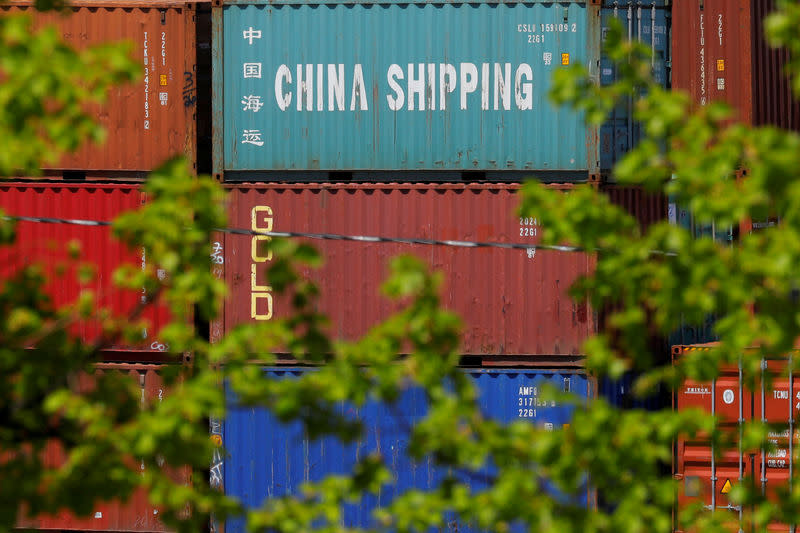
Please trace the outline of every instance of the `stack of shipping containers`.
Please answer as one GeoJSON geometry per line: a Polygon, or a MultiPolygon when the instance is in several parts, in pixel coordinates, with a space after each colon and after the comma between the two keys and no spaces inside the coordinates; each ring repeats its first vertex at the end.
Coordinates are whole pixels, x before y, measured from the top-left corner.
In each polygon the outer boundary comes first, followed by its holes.
{"type": "MultiPolygon", "coordinates": [[[[610,20],[620,20],[628,37],[652,46],[651,67],[656,81],[690,91],[699,106],[719,98],[733,104],[741,121],[800,129],[800,110],[779,70],[786,56],[765,48],[760,27],[771,0],[613,1],[429,3],[399,2],[215,1],[213,5],[165,1],[75,1],[69,16],[36,15],[36,25],[55,23],[67,41],[79,47],[107,40],[130,39],[145,75],[138,83],[114,89],[96,115],[109,134],[105,146],[90,146],[51,165],[39,181],[21,177],[0,185],[0,205],[11,215],[108,220],[147,201],[137,183],[167,157],[183,153],[196,171],[213,173],[228,188],[229,225],[235,228],[473,242],[531,243],[529,251],[451,246],[410,246],[369,241],[314,240],[326,260],[323,267],[307,274],[321,286],[320,310],[331,317],[331,335],[352,340],[397,308],[377,293],[393,255],[410,252],[445,274],[442,303],[463,317],[462,362],[480,394],[480,406],[490,417],[507,422],[521,418],[554,429],[570,421],[571,407],[543,403],[538,396],[546,383],[588,399],[599,393],[621,406],[630,405],[625,383],[595,383],[582,369],[581,343],[601,326],[601,312],[574,303],[566,293],[572,281],[593,270],[593,255],[534,249],[542,230],[535,220],[515,215],[520,181],[533,177],[566,194],[577,183],[592,183],[647,225],[668,216],[665,198],[613,184],[610,167],[643,136],[633,117],[633,100],[619,103],[603,127],[587,129],[578,113],[552,107],[546,97],[553,71],[581,61],[600,84],[614,81],[616,70],[599,51],[610,20]]],[[[229,455],[211,471],[225,491],[257,506],[266,497],[295,491],[301,482],[348,469],[363,452],[395,449],[394,485],[384,495],[348,510],[347,526],[369,526],[371,509],[409,488],[434,486],[444,473],[430,464],[413,463],[403,456],[408,435],[401,431],[426,411],[422,395],[411,389],[394,409],[372,403],[353,413],[367,424],[365,439],[347,448],[330,441],[309,443],[297,425],[281,425],[265,411],[238,408],[232,395],[229,418],[213,425],[229,455]]],[[[120,263],[148,264],[147,250],[131,250],[113,241],[107,227],[21,222],[16,248],[0,252],[5,277],[22,265],[37,261],[53,276],[48,287],[57,305],[73,302],[82,288],[90,288],[117,317],[127,315],[149,295],[113,289],[111,274],[120,263]],[[82,260],[98,265],[92,281],[80,286],[73,266],[60,273],[67,261],[66,242],[82,242],[82,260]]],[[[257,237],[221,233],[214,245],[217,270],[231,291],[222,318],[211,326],[212,341],[240,323],[286,316],[287,302],[274,295],[263,276],[271,258],[261,253],[257,237]]],[[[715,465],[706,443],[681,443],[676,474],[686,480],[708,504],[728,505],[701,481],[720,477],[718,465],[735,484],[745,472],[767,472],[765,491],[792,472],[791,463],[760,452],[715,465]]],[[[144,311],[149,323],[137,343],[112,342],[99,371],[129,372],[150,399],[164,395],[159,366],[166,358],[157,332],[169,315],[157,304],[144,311]]],[[[157,511],[138,495],[130,504],[100,506],[92,517],[27,517],[24,526],[63,530],[163,531],[157,511]]],[[[709,386],[692,384],[678,392],[677,407],[693,404],[695,394],[721,412],[738,407],[773,421],[767,399],[786,400],[793,423],[794,385],[747,394],[734,378],[709,399],[704,396],[727,378],[709,386]]],[[[314,369],[288,364],[263,370],[276,379],[290,379],[314,369]]],[[[708,339],[706,330],[680,334],[675,343],[686,344],[708,339]]],[[[75,329],[83,339],[97,340],[100,325],[88,323],[75,329]]],[[[33,10],[20,3],[0,8],[0,17],[33,10]]],[[[674,221],[692,225],[691,216],[677,208],[668,211],[674,221]]],[[[731,241],[737,230],[697,229],[731,241]]],[[[791,453],[790,431],[774,438],[791,453]]],[[[232,520],[227,530],[240,531],[242,524],[232,520]]],[[[589,491],[575,501],[590,504],[589,491]]],[[[694,348],[676,348],[677,357],[694,348]]]]}
{"type": "MultiPolygon", "coordinates": [[[[741,367],[727,368],[711,383],[685,382],[675,393],[674,404],[677,409],[694,407],[719,416],[731,439],[738,442],[743,422],[758,420],[777,425],[768,436],[776,449],[747,450],[738,446],[717,457],[711,442],[702,438],[676,443],[675,477],[681,481],[680,507],[701,502],[710,512],[725,513],[733,527],[742,531],[755,531],[752,508],[734,506],[728,498],[731,488],[747,477],[769,498],[776,497],[776,488],[784,487],[793,475],[793,446],[796,442],[795,415],[800,407],[800,396],[793,376],[785,371],[787,363],[798,354],[787,354],[783,360],[762,361],[762,376],[751,390],[743,383],[741,367]]],[[[687,90],[695,103],[700,107],[714,101],[726,102],[733,108],[735,120],[755,126],[773,126],[800,132],[800,103],[791,96],[790,83],[783,69],[788,56],[785,50],[771,49],[765,41],[763,25],[765,16],[775,9],[775,0],[686,0],[673,6],[673,87],[687,90]]],[[[699,235],[711,236],[721,242],[734,241],[737,233],[746,234],[775,224],[777,220],[743,221],[737,229],[697,225],[689,212],[671,204],[669,217],[699,235]]],[[[714,344],[701,344],[713,339],[713,316],[703,325],[687,325],[673,337],[673,358],[700,357],[714,344]]],[[[767,528],[771,531],[794,531],[797,525],[772,523],[767,528]]],[[[741,169],[738,179],[747,179],[747,169],[741,169]]]]}
{"type": "MultiPolygon", "coordinates": [[[[306,274],[321,286],[320,311],[331,317],[330,333],[336,338],[355,339],[398,308],[377,292],[393,255],[410,252],[446,274],[441,303],[463,317],[462,362],[480,394],[479,405],[489,417],[504,421],[523,419],[550,429],[569,422],[572,407],[543,402],[539,397],[544,383],[589,399],[598,387],[582,369],[582,342],[598,328],[597,312],[568,298],[571,283],[594,268],[593,254],[535,250],[542,230],[534,219],[515,215],[520,181],[533,178],[567,194],[576,183],[598,184],[611,165],[642,136],[629,102],[621,104],[603,128],[586,128],[580,114],[550,105],[547,94],[553,72],[580,61],[598,82],[611,82],[617,73],[599,52],[608,21],[618,17],[630,37],[654,45],[652,62],[655,79],[668,83],[668,10],[662,2],[644,7],[637,2],[482,2],[466,4],[415,2],[281,2],[221,2],[213,7],[213,173],[228,189],[229,226],[254,230],[474,242],[531,243],[530,250],[444,246],[413,246],[373,241],[315,240],[325,265],[306,274]]],[[[282,425],[265,410],[238,407],[232,394],[227,420],[212,423],[228,454],[211,473],[225,491],[256,507],[268,497],[297,492],[301,483],[350,470],[357,458],[375,450],[392,450],[393,484],[382,495],[349,508],[345,526],[370,526],[370,510],[408,489],[434,487],[445,473],[430,462],[413,462],[404,456],[410,425],[425,412],[424,396],[410,389],[395,408],[374,404],[344,411],[366,423],[365,438],[349,447],[330,440],[308,441],[299,425],[282,425]]],[[[221,234],[215,245],[219,274],[230,288],[223,315],[211,328],[212,341],[241,323],[286,317],[289,302],[273,294],[264,276],[272,257],[259,251],[260,236],[221,234]]],[[[610,185],[605,191],[647,225],[667,215],[664,198],[610,185]]],[[[294,379],[314,369],[290,362],[263,370],[275,379],[294,379]]],[[[606,384],[603,390],[614,402],[623,403],[625,384],[606,384]]],[[[227,532],[244,530],[241,520],[227,522],[227,532]]],[[[584,505],[592,500],[588,492],[575,500],[584,505]]],[[[471,528],[454,517],[450,527],[471,528]]]]}
{"type": "MultiPolygon", "coordinates": [[[[111,89],[106,103],[94,109],[96,118],[108,133],[104,145],[88,145],[43,169],[43,178],[32,179],[24,176],[0,182],[0,205],[8,215],[110,221],[122,212],[140,208],[147,200],[138,182],[167,158],[183,154],[196,169],[198,87],[196,65],[196,5],[177,1],[82,1],[73,2],[67,14],[38,13],[27,3],[0,6],[0,16],[30,15],[35,28],[53,24],[68,44],[79,48],[111,41],[128,40],[133,46],[132,56],[142,65],[140,81],[111,89]]],[[[120,372],[128,375],[142,388],[142,402],[157,401],[166,393],[162,376],[166,362],[179,363],[177,356],[167,356],[168,347],[159,339],[159,330],[170,319],[167,310],[141,291],[125,291],[113,287],[113,272],[124,263],[145,267],[149,259],[145,249],[131,249],[113,239],[109,227],[19,221],[16,245],[0,250],[0,270],[6,280],[24,265],[39,264],[48,277],[47,291],[56,307],[75,303],[82,290],[94,291],[98,309],[106,310],[117,319],[128,317],[142,304],[146,305],[141,317],[147,321],[139,340],[130,343],[120,338],[106,338],[97,372],[120,372]],[[83,262],[96,268],[89,280],[79,281],[78,272],[83,262]],[[80,253],[77,264],[67,252],[74,242],[79,245],[80,253]]],[[[91,515],[80,519],[66,512],[51,516],[20,517],[20,526],[48,530],[114,531],[165,531],[157,511],[140,492],[127,503],[112,502],[98,505],[91,515]]],[[[87,342],[97,342],[103,335],[99,318],[74,325],[74,333],[87,342]]],[[[47,463],[55,467],[63,460],[61,448],[55,443],[47,447],[47,463]]],[[[178,470],[175,478],[189,483],[190,471],[178,470]]]]}

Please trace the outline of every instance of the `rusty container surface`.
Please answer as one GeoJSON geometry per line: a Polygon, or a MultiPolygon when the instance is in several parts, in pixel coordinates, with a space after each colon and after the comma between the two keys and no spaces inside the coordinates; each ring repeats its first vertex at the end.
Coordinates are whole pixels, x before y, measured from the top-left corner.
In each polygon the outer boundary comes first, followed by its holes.
{"type": "Polygon", "coordinates": [[[75,154],[67,154],[59,162],[46,163],[46,174],[58,176],[58,171],[79,171],[91,177],[113,177],[109,172],[127,173],[122,177],[138,177],[133,173],[150,171],[170,157],[183,154],[195,165],[195,111],[197,104],[195,33],[195,9],[191,3],[157,1],[151,2],[74,2],[67,15],[37,12],[31,7],[21,4],[0,6],[0,16],[26,13],[33,17],[35,29],[54,24],[67,43],[79,49],[98,44],[125,40],[132,44],[132,57],[141,64],[141,73],[137,82],[113,87],[108,93],[106,104],[89,109],[106,131],[106,141],[101,145],[86,143],[75,154]],[[98,171],[106,173],[95,176],[98,171]]]}
{"type": "Polygon", "coordinates": [[[774,0],[684,0],[673,5],[672,46],[673,69],[672,87],[689,91],[693,101],[702,106],[714,101],[725,101],[735,109],[737,120],[754,125],[771,125],[797,130],[800,126],[800,108],[790,92],[788,79],[783,70],[787,57],[786,51],[771,49],[764,39],[763,24],[765,16],[774,9],[774,0]]]}
{"type": "MultiPolygon", "coordinates": [[[[331,317],[331,334],[336,338],[355,339],[399,307],[378,293],[381,283],[388,277],[390,260],[398,254],[413,254],[446,276],[441,293],[443,306],[459,314],[465,323],[461,351],[466,355],[485,356],[485,361],[502,361],[522,365],[543,360],[550,356],[562,366],[580,355],[582,342],[597,329],[594,313],[588,306],[571,301],[566,291],[578,277],[593,272],[594,258],[592,254],[528,249],[504,249],[484,247],[408,245],[395,243],[313,240],[324,259],[324,266],[307,274],[321,286],[320,311],[331,317]]],[[[376,185],[335,184],[253,185],[229,186],[229,226],[247,229],[442,240],[537,244],[542,230],[534,219],[522,219],[514,214],[518,204],[517,185],[395,184],[376,185]]],[[[224,309],[224,326],[216,326],[217,334],[243,322],[284,317],[289,312],[288,303],[273,295],[263,272],[271,259],[260,250],[258,241],[267,238],[228,234],[215,245],[230,293],[224,309]]],[[[568,191],[571,185],[553,186],[568,191]]]]}
{"type": "MultiPolygon", "coordinates": [[[[736,444],[716,455],[708,439],[701,435],[693,439],[680,439],[677,443],[675,476],[681,483],[678,501],[679,509],[702,502],[708,509],[729,515],[731,528],[747,531],[753,530],[752,509],[746,506],[742,509],[730,502],[728,496],[732,487],[739,483],[749,483],[769,498],[776,498],[776,490],[787,486],[789,479],[794,476],[793,454],[798,443],[797,415],[800,410],[800,380],[786,371],[789,357],[797,357],[798,353],[789,353],[786,359],[762,361],[762,374],[752,389],[744,385],[740,369],[735,366],[724,368],[720,376],[712,382],[696,382],[688,380],[675,392],[674,404],[676,409],[696,408],[719,417],[722,430],[737,444],[742,428],[740,422],[761,421],[774,425],[768,436],[774,449],[742,449],[736,444]]],[[[673,347],[673,357],[682,357],[692,353],[712,349],[711,344],[673,347]]],[[[770,531],[795,531],[790,524],[771,523],[766,529],[770,531]]]]}
{"type": "MultiPolygon", "coordinates": [[[[93,290],[99,308],[109,309],[113,317],[126,318],[148,297],[140,291],[124,290],[115,287],[112,280],[114,271],[125,263],[143,267],[148,261],[144,248],[132,249],[112,238],[110,227],[20,221],[17,225],[17,240],[10,246],[0,247],[0,276],[6,280],[23,266],[39,264],[49,279],[45,288],[56,308],[74,303],[82,291],[93,290]],[[94,265],[94,275],[82,285],[77,277],[80,264],[94,265]],[[80,254],[76,262],[70,258],[69,249],[74,242],[80,248],[80,254]]],[[[110,221],[123,212],[140,208],[146,200],[145,194],[135,185],[93,185],[24,183],[10,183],[0,183],[0,207],[7,215],[110,221]]],[[[141,316],[148,321],[148,327],[142,330],[141,340],[132,347],[116,339],[106,347],[119,352],[114,358],[126,357],[129,361],[135,352],[161,352],[166,348],[158,339],[158,331],[170,320],[166,307],[148,302],[141,316]]],[[[79,321],[73,325],[74,333],[87,342],[96,342],[102,333],[97,321],[79,321]]]]}
{"type": "MultiPolygon", "coordinates": [[[[159,509],[150,503],[144,490],[139,490],[134,492],[128,502],[97,502],[89,517],[77,517],[72,513],[64,511],[54,515],[45,515],[34,517],[20,517],[17,527],[47,530],[109,531],[144,532],[160,532],[169,531],[159,518],[159,509]]],[[[141,389],[142,404],[161,401],[168,392],[162,376],[166,365],[116,364],[97,364],[97,372],[117,372],[128,375],[141,389]]],[[[54,441],[45,448],[45,463],[48,468],[55,468],[66,460],[62,446],[54,441]]],[[[191,484],[191,468],[177,468],[170,475],[175,482],[183,484],[191,484]]],[[[85,390],[92,388],[92,376],[82,375],[79,386],[85,390]]]]}

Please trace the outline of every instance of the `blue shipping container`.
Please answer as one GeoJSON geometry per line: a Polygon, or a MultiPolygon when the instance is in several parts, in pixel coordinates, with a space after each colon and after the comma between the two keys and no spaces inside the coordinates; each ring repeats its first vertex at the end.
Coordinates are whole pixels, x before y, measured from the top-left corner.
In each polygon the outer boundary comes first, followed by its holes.
{"type": "MultiPolygon", "coordinates": [[[[667,87],[669,82],[667,66],[669,59],[669,10],[657,7],[654,3],[644,6],[630,2],[619,2],[602,10],[602,35],[604,40],[611,20],[615,19],[623,25],[625,39],[642,42],[651,48],[651,70],[654,81],[663,87],[667,87]]],[[[611,169],[620,158],[638,143],[644,134],[640,124],[633,120],[633,108],[634,100],[631,98],[616,107],[600,130],[600,165],[603,170],[611,169]]],[[[602,85],[609,85],[617,80],[617,70],[606,56],[601,58],[600,79],[602,85]]]]}
{"type": "Polygon", "coordinates": [[[587,2],[477,3],[348,3],[318,4],[291,2],[227,2],[214,12],[214,172],[229,178],[239,172],[320,171],[547,171],[582,180],[599,169],[597,130],[586,128],[582,115],[565,108],[554,108],[547,96],[553,72],[578,62],[588,66],[597,77],[600,45],[600,8],[587,2]]]}
{"type": "MultiPolygon", "coordinates": [[[[237,406],[234,394],[226,390],[229,409],[226,419],[215,432],[221,435],[227,456],[212,468],[212,476],[218,476],[227,494],[235,496],[251,507],[260,506],[265,499],[298,493],[301,483],[323,479],[327,475],[349,473],[359,457],[379,451],[395,477],[377,496],[368,495],[357,505],[349,506],[345,511],[344,525],[350,527],[370,527],[372,508],[389,504],[396,496],[412,488],[429,489],[437,486],[447,472],[430,460],[417,462],[406,456],[410,428],[426,411],[426,402],[421,389],[410,389],[393,407],[372,402],[359,409],[342,406],[342,412],[363,423],[366,435],[356,443],[345,446],[333,437],[310,442],[299,423],[281,424],[267,409],[237,406]]],[[[588,400],[594,393],[592,380],[578,371],[560,371],[531,369],[507,370],[466,369],[478,392],[480,408],[487,417],[504,422],[526,420],[547,428],[559,428],[570,421],[575,406],[540,400],[542,386],[547,384],[560,390],[567,390],[579,398],[588,400]]],[[[298,368],[269,368],[264,371],[273,379],[293,379],[311,370],[298,368]]],[[[244,520],[231,520],[226,525],[227,533],[244,531],[244,520]]],[[[476,491],[484,487],[478,476],[462,478],[476,491]]],[[[450,517],[459,531],[470,531],[470,524],[460,524],[455,517],[450,517]]],[[[589,489],[575,504],[589,505],[589,489]]]]}
{"type": "MultiPolygon", "coordinates": [[[[734,228],[730,226],[724,226],[706,223],[699,223],[691,211],[671,201],[668,207],[668,216],[671,224],[678,225],[688,230],[695,239],[710,238],[716,242],[729,245],[733,243],[734,237],[734,228]]],[[[668,341],[671,346],[680,345],[701,344],[720,340],[713,330],[717,319],[715,315],[711,314],[705,317],[701,323],[690,323],[684,320],[678,330],[669,335],[668,341]]]]}

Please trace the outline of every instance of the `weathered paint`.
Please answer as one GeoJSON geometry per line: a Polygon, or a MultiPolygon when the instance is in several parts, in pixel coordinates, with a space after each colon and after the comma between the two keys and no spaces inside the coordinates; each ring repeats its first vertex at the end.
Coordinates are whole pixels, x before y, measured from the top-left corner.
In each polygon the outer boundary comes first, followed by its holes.
{"type": "MultiPolygon", "coordinates": [[[[20,517],[16,527],[46,530],[107,531],[146,532],[162,532],[169,531],[159,518],[159,509],[151,504],[143,490],[136,490],[127,502],[97,502],[88,517],[77,517],[73,514],[65,511],[54,515],[45,515],[33,517],[20,517]]],[[[157,402],[163,399],[168,390],[162,377],[167,367],[163,365],[111,364],[97,364],[97,373],[116,372],[129,375],[139,386],[142,392],[142,402],[157,402]]],[[[66,460],[62,446],[54,441],[45,447],[44,463],[49,468],[56,468],[66,460]]],[[[174,481],[184,484],[191,483],[191,469],[181,467],[170,474],[174,481]]],[[[93,380],[88,374],[79,375],[79,387],[81,391],[91,390],[93,380]]]]}
{"type": "Polygon", "coordinates": [[[685,0],[674,4],[672,33],[673,55],[673,87],[688,91],[695,102],[702,106],[714,101],[724,101],[734,108],[737,120],[754,125],[772,125],[800,131],[800,105],[791,95],[788,81],[783,70],[788,56],[785,50],[772,50],[764,40],[763,29],[764,18],[774,7],[774,0],[685,0]]]}
{"type": "MultiPolygon", "coordinates": [[[[798,443],[797,420],[800,409],[800,380],[795,373],[789,374],[786,369],[790,358],[796,359],[800,354],[791,351],[783,360],[763,360],[761,376],[753,388],[745,386],[741,371],[737,366],[723,368],[719,377],[711,382],[686,381],[676,390],[674,404],[677,410],[695,408],[718,417],[720,429],[737,442],[741,436],[742,423],[761,421],[773,425],[768,436],[775,449],[740,450],[737,445],[725,450],[716,450],[706,437],[701,435],[693,439],[678,439],[675,477],[682,482],[679,494],[679,509],[699,501],[714,508],[714,512],[725,513],[732,524],[746,531],[753,530],[751,509],[745,505],[741,512],[728,500],[729,492],[723,490],[725,484],[751,483],[769,498],[777,498],[776,489],[785,488],[789,479],[794,477],[794,450],[798,443]]],[[[673,347],[673,357],[678,358],[713,348],[713,344],[673,347]]],[[[769,531],[795,531],[789,524],[772,523],[765,529],[769,531]]]]}
{"type": "MultiPolygon", "coordinates": [[[[668,10],[650,3],[644,6],[634,2],[622,2],[602,10],[602,34],[604,39],[611,21],[615,19],[622,24],[625,37],[630,40],[642,42],[651,48],[651,71],[654,81],[663,87],[668,87],[669,75],[667,67],[669,59],[669,29],[668,10]]],[[[633,119],[634,98],[630,97],[618,104],[612,111],[606,122],[601,126],[599,144],[601,169],[608,170],[626,153],[637,144],[644,134],[641,124],[633,119]]],[[[617,80],[618,72],[609,59],[603,54],[600,65],[600,81],[602,85],[609,85],[617,80]]]]}
{"type": "MultiPolygon", "coordinates": [[[[126,263],[138,266],[148,263],[146,251],[141,248],[133,250],[112,238],[110,227],[24,222],[17,222],[17,240],[10,247],[0,247],[0,273],[5,280],[21,267],[33,264],[40,264],[49,278],[46,289],[56,307],[74,303],[83,291],[92,290],[100,307],[110,310],[113,317],[122,318],[129,316],[145,296],[140,291],[122,290],[115,287],[112,280],[114,270],[126,263]],[[77,264],[86,263],[94,266],[96,274],[84,284],[79,283],[77,264]],[[68,249],[70,242],[80,246],[78,262],[70,260],[68,249]]],[[[55,184],[7,182],[0,184],[0,208],[8,215],[110,221],[123,212],[140,208],[146,200],[145,194],[135,185],[55,184]]],[[[163,343],[159,341],[157,333],[170,319],[165,306],[149,304],[141,316],[149,322],[149,328],[142,330],[142,342],[130,347],[117,340],[107,347],[116,351],[114,358],[129,358],[137,350],[153,352],[164,351],[163,343]]],[[[101,334],[99,324],[94,321],[82,321],[73,325],[72,331],[86,342],[95,342],[101,334]]]]}
{"type": "MultiPolygon", "coordinates": [[[[596,330],[593,310],[568,298],[568,288],[579,276],[589,274],[595,266],[592,254],[539,250],[514,250],[449,246],[411,246],[391,243],[315,240],[310,243],[320,250],[325,265],[306,274],[322,288],[318,309],[331,318],[330,333],[337,338],[355,339],[400,307],[379,294],[379,287],[388,275],[390,259],[399,254],[414,254],[446,277],[441,296],[443,306],[459,314],[464,320],[463,354],[486,356],[556,356],[562,366],[570,356],[580,356],[582,342],[596,330]]],[[[393,184],[254,184],[229,187],[229,226],[246,229],[470,241],[493,241],[509,243],[539,243],[541,229],[533,219],[522,219],[514,214],[518,204],[517,185],[393,184]]],[[[218,334],[244,322],[287,316],[290,309],[287,299],[273,296],[264,277],[269,261],[253,242],[265,238],[227,234],[220,242],[225,280],[230,292],[224,308],[224,325],[214,327],[218,334]]],[[[569,191],[569,184],[557,187],[569,191]]]]}
{"type": "MultiPolygon", "coordinates": [[[[353,444],[345,445],[333,438],[310,441],[299,423],[282,424],[267,409],[239,406],[230,390],[225,391],[229,408],[223,424],[223,443],[227,456],[223,470],[225,493],[241,499],[248,507],[259,507],[265,499],[297,494],[302,483],[319,480],[329,475],[350,472],[358,458],[374,452],[380,453],[394,476],[376,496],[368,495],[361,501],[345,508],[343,526],[348,527],[375,527],[370,512],[376,507],[389,505],[393,499],[410,489],[434,489],[449,472],[476,491],[487,488],[482,476],[472,476],[451,472],[436,466],[431,458],[416,462],[406,455],[410,433],[414,425],[427,412],[427,402],[421,389],[413,388],[404,392],[394,406],[371,401],[359,408],[342,404],[340,413],[363,423],[365,434],[353,444]]],[[[558,428],[570,422],[574,406],[556,402],[539,400],[543,386],[548,385],[558,390],[568,390],[578,398],[587,400],[593,396],[592,382],[585,374],[560,370],[476,370],[465,370],[477,390],[480,409],[488,418],[505,423],[523,420],[548,428],[558,428]]],[[[276,367],[264,370],[271,379],[295,379],[310,369],[276,367]]],[[[458,516],[447,516],[451,531],[474,531],[474,525],[462,522],[458,516]]],[[[243,520],[235,519],[226,522],[227,533],[244,531],[243,520]]],[[[589,505],[589,490],[575,497],[577,505],[589,505]]],[[[492,469],[484,468],[479,473],[491,476],[492,469]]]]}
{"type": "Polygon", "coordinates": [[[116,86],[108,91],[106,104],[92,109],[98,122],[107,131],[106,141],[101,145],[87,144],[73,154],[66,155],[58,161],[45,163],[45,168],[80,172],[90,176],[113,177],[108,172],[128,172],[124,177],[138,177],[129,173],[151,171],[171,156],[186,155],[193,163],[195,158],[195,116],[197,104],[197,84],[195,68],[195,25],[193,4],[177,2],[155,2],[72,2],[68,17],[56,12],[42,13],[24,5],[0,6],[0,17],[27,12],[33,16],[34,28],[55,24],[65,42],[80,49],[112,41],[128,41],[133,44],[131,56],[142,65],[139,82],[116,86]],[[99,176],[96,172],[107,172],[99,176]]]}
{"type": "Polygon", "coordinates": [[[599,166],[596,130],[585,128],[582,115],[565,108],[554,109],[547,96],[553,71],[578,62],[588,65],[595,75],[599,56],[600,9],[582,2],[518,3],[348,4],[227,3],[215,12],[214,95],[215,172],[310,170],[336,171],[371,170],[509,170],[542,170],[563,172],[575,179],[584,179],[599,166]]]}

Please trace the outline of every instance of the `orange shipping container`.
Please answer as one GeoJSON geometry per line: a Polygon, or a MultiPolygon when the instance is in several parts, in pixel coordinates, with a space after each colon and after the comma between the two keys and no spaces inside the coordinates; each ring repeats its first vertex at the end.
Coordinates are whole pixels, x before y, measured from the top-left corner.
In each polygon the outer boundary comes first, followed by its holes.
{"type": "MultiPolygon", "coordinates": [[[[794,453],[797,442],[796,414],[800,408],[800,381],[786,371],[788,359],[763,361],[761,378],[752,390],[744,385],[739,368],[725,368],[717,379],[710,383],[701,383],[688,380],[675,392],[675,408],[679,410],[694,408],[716,416],[723,432],[737,443],[744,423],[755,420],[777,425],[767,436],[774,448],[753,450],[739,449],[737,445],[720,454],[703,435],[693,439],[681,439],[677,442],[675,476],[680,483],[678,502],[679,509],[701,502],[709,512],[724,513],[733,531],[753,531],[755,527],[750,507],[737,505],[728,498],[734,485],[751,482],[753,488],[773,499],[778,488],[786,488],[788,482],[794,475],[794,453]]],[[[713,345],[673,346],[673,357],[680,357],[686,353],[710,349],[713,345]]],[[[787,532],[796,530],[794,525],[771,523],[766,530],[787,532]]]]}
{"type": "Polygon", "coordinates": [[[175,2],[73,2],[67,15],[52,12],[42,13],[22,4],[0,6],[0,17],[28,12],[33,18],[35,28],[55,24],[67,43],[81,49],[91,45],[125,40],[133,44],[132,57],[141,63],[142,72],[138,82],[114,87],[109,91],[106,104],[96,110],[96,120],[106,129],[107,137],[102,147],[86,143],[77,153],[64,156],[58,163],[49,165],[49,169],[81,172],[94,178],[93,172],[101,171],[121,173],[121,177],[141,177],[136,174],[152,170],[169,157],[184,154],[195,164],[195,110],[197,102],[195,13],[194,4],[175,2]]]}

